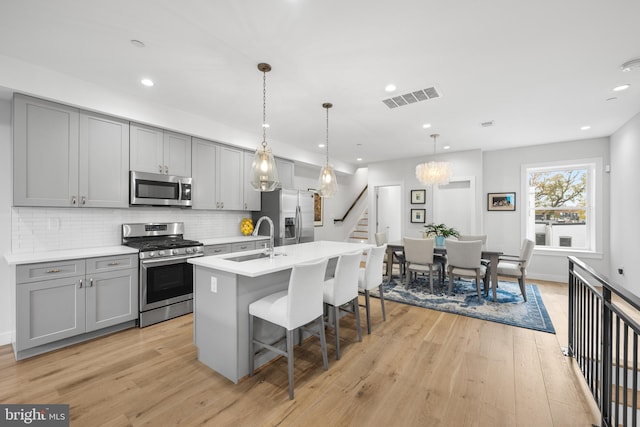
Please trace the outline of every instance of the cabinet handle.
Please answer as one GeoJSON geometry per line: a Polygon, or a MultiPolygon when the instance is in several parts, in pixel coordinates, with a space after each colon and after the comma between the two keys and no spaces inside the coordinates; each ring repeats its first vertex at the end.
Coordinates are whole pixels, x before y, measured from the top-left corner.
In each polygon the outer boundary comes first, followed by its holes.
{"type": "Polygon", "coordinates": [[[113,262],[111,262],[107,265],[111,266],[114,266],[119,265],[119,262],[115,261],[113,262]]]}
{"type": "Polygon", "coordinates": [[[90,287],[93,287],[93,278],[90,278],[90,287]]]}
{"type": "Polygon", "coordinates": [[[169,170],[168,166],[166,164],[165,166],[165,174],[168,174],[169,170]]]}
{"type": "Polygon", "coordinates": [[[215,248],[214,253],[218,253],[222,251],[221,249],[216,249],[215,248]]]}
{"type": "Polygon", "coordinates": [[[74,205],[75,206],[77,201],[76,198],[76,196],[72,196],[71,201],[72,205],[74,205]]]}
{"type": "Polygon", "coordinates": [[[247,210],[247,203],[244,203],[244,209],[247,210]]]}
{"type": "Polygon", "coordinates": [[[221,208],[224,208],[224,202],[221,202],[221,208]]]}
{"type": "Polygon", "coordinates": [[[81,201],[82,205],[86,205],[86,197],[84,196],[83,195],[81,200],[83,201],[81,201]]]}
{"type": "Polygon", "coordinates": [[[159,169],[159,173],[162,173],[163,172],[163,168],[162,165],[158,165],[159,169]]]}
{"type": "Polygon", "coordinates": [[[60,271],[60,269],[58,269],[54,268],[54,269],[47,270],[47,273],[59,273],[60,271]]]}
{"type": "Polygon", "coordinates": [[[82,288],[83,286],[83,281],[81,278],[79,282],[79,287],[82,288]]]}

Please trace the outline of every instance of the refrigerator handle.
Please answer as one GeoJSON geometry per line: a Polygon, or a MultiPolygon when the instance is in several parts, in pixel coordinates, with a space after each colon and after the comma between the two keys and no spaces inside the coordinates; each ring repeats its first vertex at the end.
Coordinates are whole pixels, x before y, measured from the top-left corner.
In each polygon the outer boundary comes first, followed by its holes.
{"type": "Polygon", "coordinates": [[[300,205],[296,206],[296,224],[295,228],[296,232],[296,243],[299,244],[301,239],[302,225],[301,223],[302,217],[300,205]]]}

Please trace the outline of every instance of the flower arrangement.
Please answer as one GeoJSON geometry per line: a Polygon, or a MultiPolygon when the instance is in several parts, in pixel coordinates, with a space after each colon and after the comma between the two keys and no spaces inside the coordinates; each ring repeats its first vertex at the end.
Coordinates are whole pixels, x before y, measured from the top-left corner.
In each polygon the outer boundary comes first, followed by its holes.
{"type": "Polygon", "coordinates": [[[254,228],[253,222],[251,218],[243,218],[241,221],[240,225],[240,229],[242,233],[242,234],[246,236],[251,234],[253,232],[254,228]]]}
{"type": "Polygon", "coordinates": [[[440,224],[430,223],[431,224],[424,225],[425,229],[424,233],[425,237],[441,237],[445,238],[452,237],[459,237],[460,234],[458,230],[452,227],[449,227],[444,224],[440,224]]]}

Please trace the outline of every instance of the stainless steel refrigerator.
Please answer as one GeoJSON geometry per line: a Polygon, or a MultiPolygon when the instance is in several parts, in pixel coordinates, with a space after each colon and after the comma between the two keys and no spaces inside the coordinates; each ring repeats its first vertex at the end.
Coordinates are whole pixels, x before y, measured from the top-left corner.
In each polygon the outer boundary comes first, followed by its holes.
{"type": "MultiPolygon", "coordinates": [[[[261,193],[261,211],[253,214],[254,223],[262,216],[269,216],[274,224],[274,245],[278,246],[309,242],[314,241],[314,193],[309,191],[284,189],[279,189],[274,191],[261,193]]],[[[263,222],[259,231],[260,235],[269,235],[269,226],[263,222]]]]}

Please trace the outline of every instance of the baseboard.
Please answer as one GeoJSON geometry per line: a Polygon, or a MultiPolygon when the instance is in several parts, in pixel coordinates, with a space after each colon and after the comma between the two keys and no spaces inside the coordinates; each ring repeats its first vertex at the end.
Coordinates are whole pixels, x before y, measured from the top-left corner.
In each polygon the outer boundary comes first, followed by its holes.
{"type": "Polygon", "coordinates": [[[562,275],[544,274],[530,274],[525,277],[527,282],[531,281],[540,280],[556,282],[564,283],[568,283],[568,278],[567,274],[562,275]]]}
{"type": "Polygon", "coordinates": [[[12,333],[9,331],[1,333],[0,334],[0,346],[10,344],[11,342],[12,333]]]}

